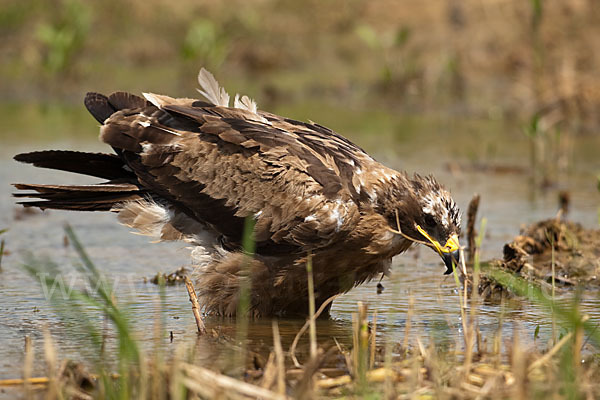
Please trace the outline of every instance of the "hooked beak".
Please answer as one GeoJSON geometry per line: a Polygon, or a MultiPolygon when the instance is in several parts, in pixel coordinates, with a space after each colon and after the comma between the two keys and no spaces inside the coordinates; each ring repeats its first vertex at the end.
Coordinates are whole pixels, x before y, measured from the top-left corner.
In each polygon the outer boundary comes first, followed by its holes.
{"type": "Polygon", "coordinates": [[[458,250],[455,251],[450,253],[445,253],[441,256],[445,264],[447,269],[444,273],[444,275],[447,275],[452,273],[454,269],[454,266],[459,264],[460,258],[460,254],[458,250]]]}
{"type": "Polygon", "coordinates": [[[432,244],[434,248],[442,258],[447,269],[444,274],[447,275],[452,273],[454,269],[454,265],[458,265],[460,257],[459,248],[459,244],[458,235],[454,234],[449,238],[444,246],[441,246],[439,242],[431,237],[428,233],[417,224],[416,227],[419,232],[432,244]]]}

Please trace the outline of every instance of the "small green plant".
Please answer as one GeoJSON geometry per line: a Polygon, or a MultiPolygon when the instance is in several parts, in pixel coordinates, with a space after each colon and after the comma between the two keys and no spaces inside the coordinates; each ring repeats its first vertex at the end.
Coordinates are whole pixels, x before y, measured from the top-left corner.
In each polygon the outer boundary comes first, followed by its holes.
{"type": "Polygon", "coordinates": [[[406,51],[406,46],[411,36],[411,30],[405,26],[400,26],[395,32],[391,31],[382,33],[377,32],[372,26],[366,23],[362,23],[357,26],[354,31],[356,36],[368,47],[373,51],[379,54],[379,58],[383,63],[381,74],[383,84],[389,84],[392,82],[400,82],[410,80],[415,74],[417,70],[414,61],[414,57],[406,51]]]}
{"type": "Polygon", "coordinates": [[[514,293],[527,299],[532,302],[541,306],[563,323],[563,326],[570,331],[581,329],[587,334],[591,342],[600,348],[600,332],[592,321],[582,317],[579,312],[577,306],[579,299],[577,295],[570,306],[566,306],[561,302],[555,300],[541,289],[540,287],[522,278],[518,277],[500,269],[490,267],[487,272],[494,280],[514,293]]]}
{"type": "Polygon", "coordinates": [[[39,280],[49,301],[56,306],[59,316],[66,320],[77,321],[82,324],[95,349],[95,354],[99,356],[96,367],[100,392],[104,394],[106,398],[132,398],[143,392],[147,378],[142,367],[142,357],[127,316],[116,304],[113,290],[110,284],[102,275],[93,263],[76,235],[70,226],[66,226],[65,231],[70,243],[77,254],[81,264],[75,265],[86,281],[87,289],[69,288],[65,290],[48,290],[48,288],[64,287],[63,278],[61,272],[57,265],[48,260],[44,260],[29,256],[25,267],[31,276],[39,280]],[[104,338],[94,321],[98,312],[106,316],[117,333],[118,343],[118,379],[110,371],[110,367],[103,361],[104,338]]]}
{"type": "Polygon", "coordinates": [[[230,45],[228,37],[219,28],[214,22],[208,19],[201,18],[194,21],[190,24],[182,45],[181,52],[182,58],[187,61],[193,61],[195,64],[199,63],[208,67],[215,68],[219,67],[227,57],[230,45]]]}
{"type": "Polygon", "coordinates": [[[73,58],[76,54],[83,46],[87,36],[91,23],[91,14],[87,4],[74,0],[64,0],[61,4],[60,15],[56,20],[48,22],[44,22],[39,25],[36,32],[36,36],[43,47],[43,55],[42,64],[45,70],[52,74],[61,73],[68,69],[73,58]]]}
{"type": "Polygon", "coordinates": [[[543,15],[543,1],[541,0],[530,0],[531,2],[532,13],[531,24],[531,29],[536,32],[539,30],[539,27],[541,23],[543,15]]]}

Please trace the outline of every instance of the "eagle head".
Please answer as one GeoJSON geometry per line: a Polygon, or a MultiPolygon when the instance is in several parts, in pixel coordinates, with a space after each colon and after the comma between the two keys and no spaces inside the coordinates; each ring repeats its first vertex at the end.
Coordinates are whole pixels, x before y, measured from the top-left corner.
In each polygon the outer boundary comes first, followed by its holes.
{"type": "Polygon", "coordinates": [[[413,241],[422,243],[431,247],[442,257],[447,269],[445,275],[453,272],[453,264],[458,264],[459,256],[460,212],[450,193],[431,176],[424,177],[416,174],[405,182],[408,190],[403,191],[400,202],[393,212],[398,214],[393,216],[391,223],[394,228],[406,238],[413,241]]]}

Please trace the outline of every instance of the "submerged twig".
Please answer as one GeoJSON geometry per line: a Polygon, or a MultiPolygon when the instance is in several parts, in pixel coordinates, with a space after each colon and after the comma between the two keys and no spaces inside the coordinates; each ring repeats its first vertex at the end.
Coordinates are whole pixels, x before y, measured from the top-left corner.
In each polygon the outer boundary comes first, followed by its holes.
{"type": "Polygon", "coordinates": [[[308,255],[306,267],[307,271],[307,288],[308,292],[309,304],[309,321],[310,351],[310,355],[311,359],[316,357],[317,351],[316,329],[315,318],[314,320],[315,308],[314,281],[313,274],[312,265],[312,254],[309,253],[308,255]]]}
{"type": "Polygon", "coordinates": [[[206,329],[200,313],[200,307],[193,283],[191,282],[190,278],[186,276],[184,279],[187,291],[188,291],[190,301],[192,304],[192,311],[195,318],[198,331],[199,334],[206,334],[206,329]]]}
{"type": "Polygon", "coordinates": [[[312,318],[308,319],[302,327],[298,332],[295,337],[290,348],[290,355],[295,366],[295,367],[300,368],[302,367],[295,355],[295,350],[299,341],[300,337],[305,333],[309,326],[312,320],[316,320],[329,304],[339,296],[339,294],[332,296],[323,302],[312,318]]]}

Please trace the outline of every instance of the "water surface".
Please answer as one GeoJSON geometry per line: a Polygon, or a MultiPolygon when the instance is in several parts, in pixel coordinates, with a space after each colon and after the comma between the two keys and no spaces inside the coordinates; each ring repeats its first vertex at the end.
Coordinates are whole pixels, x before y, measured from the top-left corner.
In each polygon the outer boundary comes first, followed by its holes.
{"type": "MultiPolygon", "coordinates": [[[[150,243],[148,238],[132,234],[109,213],[80,213],[56,211],[24,215],[11,197],[10,182],[92,183],[93,178],[42,170],[13,162],[10,157],[19,151],[47,148],[101,151],[108,149],[88,138],[75,140],[70,135],[58,144],[47,140],[23,144],[6,141],[0,151],[0,228],[10,228],[3,236],[10,254],[4,257],[0,274],[0,378],[21,377],[24,337],[32,337],[36,354],[35,374],[44,374],[42,327],[48,326],[63,359],[93,360],[95,353],[87,333],[76,319],[61,317],[47,301],[38,282],[23,270],[22,265],[28,254],[54,261],[64,274],[65,282],[81,282],[76,273],[77,256],[65,243],[63,226],[66,222],[74,228],[92,259],[114,285],[118,302],[128,310],[142,345],[150,351],[154,348],[154,332],[158,314],[164,316],[164,331],[173,333],[173,343],[165,336],[163,349],[169,355],[178,344],[195,343],[196,361],[206,363],[225,362],[236,348],[235,321],[207,317],[207,327],[218,332],[218,338],[197,340],[194,322],[185,288],[181,286],[167,287],[161,304],[158,288],[142,279],[160,272],[169,272],[188,263],[188,251],[182,243],[150,243]]],[[[474,193],[482,194],[481,214],[488,220],[482,251],[483,260],[501,256],[502,246],[514,236],[522,225],[554,216],[557,209],[557,189],[570,190],[572,201],[570,218],[588,227],[598,227],[597,211],[600,203],[595,180],[600,164],[596,155],[599,140],[590,136],[577,139],[573,165],[556,186],[544,191],[532,189],[529,176],[528,145],[516,124],[500,124],[495,121],[418,120],[380,116],[373,123],[378,132],[360,135],[362,128],[337,127],[334,120],[325,123],[336,129],[349,129],[351,138],[385,163],[395,168],[433,174],[451,190],[463,210],[474,193]],[[475,164],[509,166],[502,174],[468,166],[475,164]]],[[[333,306],[330,319],[318,321],[319,340],[324,343],[337,339],[343,344],[351,344],[351,322],[357,301],[362,301],[378,313],[379,341],[389,337],[402,342],[410,298],[415,300],[411,332],[429,337],[437,343],[462,341],[459,300],[454,280],[441,274],[445,269],[437,255],[425,248],[417,248],[394,259],[392,277],[383,279],[384,291],[377,295],[376,281],[360,286],[338,299],[333,306]]],[[[502,308],[497,304],[483,304],[479,307],[480,327],[484,335],[496,332],[502,313],[503,329],[511,333],[516,326],[527,342],[533,342],[533,332],[539,324],[543,346],[551,331],[552,322],[544,310],[526,301],[502,308]]],[[[270,320],[255,320],[249,326],[250,349],[265,359],[272,343],[270,320]]],[[[600,321],[600,301],[597,293],[586,293],[580,305],[593,319],[600,321]]],[[[304,320],[281,320],[280,325],[285,349],[290,344],[304,320]]],[[[103,315],[95,314],[97,327],[104,326],[103,315]]],[[[114,340],[110,333],[107,339],[111,347],[114,340]]],[[[304,341],[300,347],[300,354],[306,350],[304,341]]],[[[5,131],[3,137],[16,137],[5,131]]],[[[44,124],[31,124],[38,129],[44,124]]]]}

